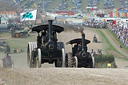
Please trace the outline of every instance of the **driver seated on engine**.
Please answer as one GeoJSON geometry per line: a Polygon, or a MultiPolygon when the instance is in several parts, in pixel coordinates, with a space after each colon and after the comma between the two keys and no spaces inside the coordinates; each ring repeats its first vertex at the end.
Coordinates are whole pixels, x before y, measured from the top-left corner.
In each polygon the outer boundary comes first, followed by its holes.
{"type": "MultiPolygon", "coordinates": [[[[82,49],[82,42],[79,42],[78,45],[77,51],[80,52],[82,49]]],[[[87,46],[86,44],[84,49],[87,53],[87,46]]]]}
{"type": "Polygon", "coordinates": [[[78,54],[82,49],[82,44],[81,43],[77,43],[76,45],[75,43],[73,50],[73,54],[74,56],[78,54]]]}
{"type": "Polygon", "coordinates": [[[72,49],[73,53],[72,51],[73,55],[74,56],[75,56],[77,52],[78,44],[75,44],[73,48],[72,49]]]}
{"type": "Polygon", "coordinates": [[[82,43],[80,42],[79,41],[77,50],[79,53],[82,49],[82,43]]]}
{"type": "Polygon", "coordinates": [[[42,32],[42,36],[41,34],[42,38],[42,42],[46,43],[45,42],[47,41],[46,36],[46,31],[42,32]]]}

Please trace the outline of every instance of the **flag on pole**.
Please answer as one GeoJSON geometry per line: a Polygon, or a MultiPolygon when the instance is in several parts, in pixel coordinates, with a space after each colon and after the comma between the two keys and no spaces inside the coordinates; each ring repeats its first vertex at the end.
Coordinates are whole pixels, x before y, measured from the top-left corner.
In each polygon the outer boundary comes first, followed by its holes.
{"type": "Polygon", "coordinates": [[[34,11],[20,13],[20,21],[25,21],[32,20],[36,20],[36,18],[37,10],[32,10],[34,11]]]}

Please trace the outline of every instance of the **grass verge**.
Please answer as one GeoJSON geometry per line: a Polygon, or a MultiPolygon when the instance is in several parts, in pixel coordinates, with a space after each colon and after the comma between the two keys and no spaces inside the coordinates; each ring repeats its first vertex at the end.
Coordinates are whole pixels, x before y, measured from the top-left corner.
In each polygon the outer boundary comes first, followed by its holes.
{"type": "Polygon", "coordinates": [[[116,36],[113,32],[108,29],[107,29],[111,34],[112,35],[113,35],[117,42],[127,51],[128,51],[128,48],[124,46],[121,42],[116,36]]]}
{"type": "Polygon", "coordinates": [[[96,30],[102,37],[104,41],[107,45],[107,47],[105,49],[106,54],[110,54],[106,51],[111,50],[113,50],[122,56],[128,57],[124,55],[123,55],[117,50],[115,48],[110,42],[101,30],[96,30]]]}
{"type": "Polygon", "coordinates": [[[1,38],[4,38],[0,40],[5,41],[9,44],[7,45],[10,45],[11,51],[15,49],[21,49],[25,51],[26,53],[27,49],[28,42],[36,42],[36,38],[37,34],[36,33],[32,33],[31,35],[27,37],[27,36],[24,38],[11,38],[11,34],[9,33],[3,33],[1,36],[1,38]]]}

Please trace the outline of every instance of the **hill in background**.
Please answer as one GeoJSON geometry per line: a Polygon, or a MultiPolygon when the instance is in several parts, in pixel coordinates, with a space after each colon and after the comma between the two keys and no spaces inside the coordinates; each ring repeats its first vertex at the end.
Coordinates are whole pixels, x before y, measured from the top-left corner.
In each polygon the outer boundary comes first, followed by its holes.
{"type": "Polygon", "coordinates": [[[16,9],[20,7],[19,6],[15,4],[13,0],[0,0],[0,11],[13,11],[18,10],[16,9]]]}
{"type": "MultiPolygon", "coordinates": [[[[24,7],[26,3],[27,3],[32,0],[25,0],[20,4],[14,3],[15,0],[0,0],[0,10],[12,10],[10,11],[14,10],[12,11],[17,10],[18,7],[19,9],[19,6],[24,7]]],[[[49,10],[54,9],[59,6],[62,2],[64,0],[44,0],[47,1],[52,1],[52,2],[47,4],[46,9],[49,10]]],[[[81,8],[82,10],[86,10],[86,8],[88,5],[88,0],[81,0],[81,8]]],[[[67,9],[71,9],[71,8],[75,7],[75,4],[72,3],[73,0],[65,0],[67,4],[67,9]]],[[[34,0],[33,4],[32,4],[27,8],[33,8],[37,9],[38,2],[43,1],[41,0],[34,0]]],[[[120,0],[114,0],[114,4],[115,8],[120,8],[121,7],[120,2],[120,0]]],[[[98,4],[99,9],[103,9],[103,4],[104,0],[100,0],[98,4]]]]}
{"type": "MultiPolygon", "coordinates": [[[[60,4],[62,0],[55,0],[50,4],[48,4],[47,9],[51,9],[52,7],[52,9],[56,7],[58,4],[59,6],[59,2],[60,4]]],[[[81,6],[82,10],[86,10],[86,8],[88,5],[88,0],[81,0],[82,4],[81,2],[81,6]]],[[[116,8],[120,8],[121,7],[120,2],[120,0],[114,0],[115,9],[116,8]]],[[[72,1],[74,0],[67,0],[67,2],[69,9],[76,6],[73,4],[72,5],[72,1]]],[[[104,0],[100,0],[98,5],[99,9],[103,9],[103,4],[104,0]]]]}

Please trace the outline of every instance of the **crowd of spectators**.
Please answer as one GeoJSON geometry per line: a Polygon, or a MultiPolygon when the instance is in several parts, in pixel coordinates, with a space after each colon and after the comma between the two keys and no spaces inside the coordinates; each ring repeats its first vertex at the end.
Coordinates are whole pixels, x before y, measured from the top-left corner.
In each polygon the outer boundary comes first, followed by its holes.
{"type": "Polygon", "coordinates": [[[90,20],[86,20],[84,23],[85,26],[93,28],[107,28],[111,30],[121,42],[124,46],[128,48],[128,25],[125,23],[116,23],[116,21],[112,22],[114,21],[110,21],[108,22],[93,20],[94,19],[90,20]]]}
{"type": "Polygon", "coordinates": [[[108,23],[107,27],[108,25],[108,29],[110,29],[116,36],[121,42],[124,46],[128,48],[128,28],[127,24],[120,24],[118,23],[113,25],[112,23],[108,23]]]}
{"type": "Polygon", "coordinates": [[[106,28],[106,24],[108,23],[105,22],[100,20],[90,19],[88,21],[88,19],[84,21],[84,25],[87,27],[94,28],[106,28]]]}

